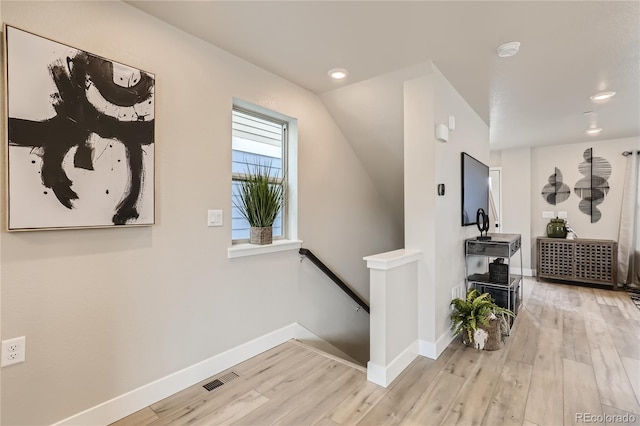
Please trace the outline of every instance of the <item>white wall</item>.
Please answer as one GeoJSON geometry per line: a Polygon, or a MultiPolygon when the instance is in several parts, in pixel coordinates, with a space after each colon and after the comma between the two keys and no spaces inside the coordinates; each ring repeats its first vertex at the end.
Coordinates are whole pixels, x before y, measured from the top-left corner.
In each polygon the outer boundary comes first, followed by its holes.
{"type": "Polygon", "coordinates": [[[401,249],[364,258],[370,270],[371,294],[371,320],[370,324],[371,340],[370,360],[367,365],[367,379],[386,388],[418,355],[419,340],[418,301],[418,263],[423,255],[417,251],[401,249]]]}
{"type": "Polygon", "coordinates": [[[432,74],[405,82],[405,244],[407,249],[420,249],[425,256],[419,265],[419,330],[422,354],[435,357],[449,344],[450,313],[449,306],[453,287],[464,285],[464,239],[478,235],[477,227],[461,227],[461,185],[460,154],[465,151],[486,164],[489,160],[489,131],[486,125],[469,106],[439,71],[434,66],[432,74]],[[449,142],[443,143],[435,139],[435,123],[448,123],[448,115],[456,116],[456,129],[450,133],[449,142]],[[437,196],[437,183],[444,183],[446,187],[445,196],[437,196]]]}
{"type": "MultiPolygon", "coordinates": [[[[527,148],[502,151],[501,159],[502,175],[502,195],[503,233],[521,235],[522,266],[525,270],[525,274],[529,273],[534,263],[531,259],[532,247],[534,243],[531,239],[531,205],[532,201],[531,186],[531,150],[527,148]]],[[[520,258],[518,253],[511,260],[513,266],[520,267],[520,258]]]]}
{"type": "Polygon", "coordinates": [[[434,123],[434,78],[432,74],[404,82],[404,182],[405,248],[421,250],[423,256],[418,265],[418,315],[420,340],[435,342],[435,268],[434,263],[436,242],[435,229],[435,196],[429,190],[435,188],[435,173],[433,165],[435,157],[435,148],[433,135],[434,123]]]}
{"type": "Polygon", "coordinates": [[[439,340],[448,335],[450,324],[450,308],[452,289],[457,286],[464,285],[465,275],[464,240],[480,234],[476,226],[461,227],[461,181],[460,158],[461,152],[466,152],[487,165],[489,161],[489,128],[440,72],[435,68],[435,124],[442,123],[447,124],[449,115],[455,116],[455,130],[450,132],[449,142],[445,143],[434,140],[435,150],[435,164],[436,183],[446,183],[445,196],[436,196],[436,187],[431,187],[431,195],[435,196],[436,216],[435,220],[436,254],[434,263],[436,267],[435,282],[436,289],[435,336],[439,340]]]}
{"type": "Polygon", "coordinates": [[[502,151],[490,151],[489,164],[487,164],[491,167],[499,167],[501,164],[501,157],[502,151]]]}
{"type": "MultiPolygon", "coordinates": [[[[357,309],[358,305],[330,280],[314,265],[309,260],[301,262],[299,268],[302,279],[299,284],[299,298],[296,302],[296,319],[298,323],[343,352],[347,353],[357,363],[365,366],[369,359],[370,347],[369,331],[370,321],[369,314],[361,309],[357,309]]],[[[367,301],[369,301],[369,286],[367,282],[367,301]]],[[[312,341],[305,342],[323,349],[312,341]]]]}
{"type": "Polygon", "coordinates": [[[403,192],[398,190],[403,184],[403,83],[431,71],[431,62],[424,62],[419,64],[385,74],[363,81],[337,88],[319,95],[323,102],[341,130],[348,139],[356,154],[370,174],[373,181],[390,208],[397,220],[399,233],[403,231],[403,211],[404,205],[403,192]]]}
{"type": "Polygon", "coordinates": [[[231,243],[230,216],[231,104],[234,96],[299,119],[299,238],[361,293],[368,296],[368,272],[361,257],[398,247],[403,237],[392,231],[395,223],[351,148],[315,95],[119,2],[2,2],[2,16],[7,23],[156,74],[156,181],[157,225],[143,228],[12,233],[1,235],[2,338],[27,335],[27,362],[2,369],[2,424],[48,424],[69,416],[296,321],[299,301],[307,295],[300,283],[326,285],[325,278],[302,268],[294,251],[228,260],[226,252],[231,243]],[[206,209],[224,209],[225,227],[206,228],[206,209]]]}

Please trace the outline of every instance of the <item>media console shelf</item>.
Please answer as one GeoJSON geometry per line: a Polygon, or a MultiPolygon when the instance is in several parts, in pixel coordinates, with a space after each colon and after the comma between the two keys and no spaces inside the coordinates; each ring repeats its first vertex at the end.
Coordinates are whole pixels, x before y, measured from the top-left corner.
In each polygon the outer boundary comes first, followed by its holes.
{"type": "Polygon", "coordinates": [[[554,238],[538,237],[536,246],[537,250],[537,280],[543,278],[594,284],[608,285],[615,289],[617,288],[617,242],[610,240],[584,239],[574,239],[574,240],[554,238]]]}
{"type": "Polygon", "coordinates": [[[465,240],[465,254],[466,284],[467,290],[473,286],[481,292],[489,292],[498,305],[511,310],[516,314],[522,301],[523,290],[522,279],[522,267],[521,234],[499,234],[488,234],[493,239],[485,241],[474,238],[465,240]],[[503,265],[507,272],[503,275],[504,279],[498,281],[492,278],[490,273],[477,273],[469,274],[468,262],[469,258],[474,256],[480,256],[486,258],[487,270],[490,270],[489,263],[490,258],[502,258],[507,262],[503,265]],[[511,258],[520,251],[520,274],[511,274],[511,258]]]}

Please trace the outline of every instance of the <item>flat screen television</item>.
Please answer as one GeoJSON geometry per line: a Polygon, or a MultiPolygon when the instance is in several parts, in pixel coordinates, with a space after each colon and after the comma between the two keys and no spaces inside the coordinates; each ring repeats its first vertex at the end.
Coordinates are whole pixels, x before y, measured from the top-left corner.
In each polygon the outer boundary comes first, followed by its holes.
{"type": "Polygon", "coordinates": [[[473,225],[477,223],[477,212],[481,207],[488,216],[489,213],[489,167],[483,163],[463,151],[461,154],[461,171],[462,193],[462,226],[473,225]]]}

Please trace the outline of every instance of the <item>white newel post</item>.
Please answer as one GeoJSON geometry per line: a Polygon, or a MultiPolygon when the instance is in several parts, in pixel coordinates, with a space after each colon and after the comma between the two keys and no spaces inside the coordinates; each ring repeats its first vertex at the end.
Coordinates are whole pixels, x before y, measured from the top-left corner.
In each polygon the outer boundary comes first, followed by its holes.
{"type": "Polygon", "coordinates": [[[386,387],[417,357],[419,345],[418,324],[418,261],[422,256],[422,251],[401,249],[393,251],[365,257],[370,273],[370,357],[367,376],[368,380],[381,386],[386,387]]]}

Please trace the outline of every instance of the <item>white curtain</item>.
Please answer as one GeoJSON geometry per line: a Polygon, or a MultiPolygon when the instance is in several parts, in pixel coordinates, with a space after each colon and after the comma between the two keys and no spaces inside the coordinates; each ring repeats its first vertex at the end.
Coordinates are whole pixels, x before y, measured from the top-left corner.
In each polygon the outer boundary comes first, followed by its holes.
{"type": "Polygon", "coordinates": [[[638,183],[640,161],[638,151],[633,151],[627,158],[625,177],[623,192],[623,198],[618,243],[618,282],[632,286],[640,286],[640,186],[638,183]]]}

